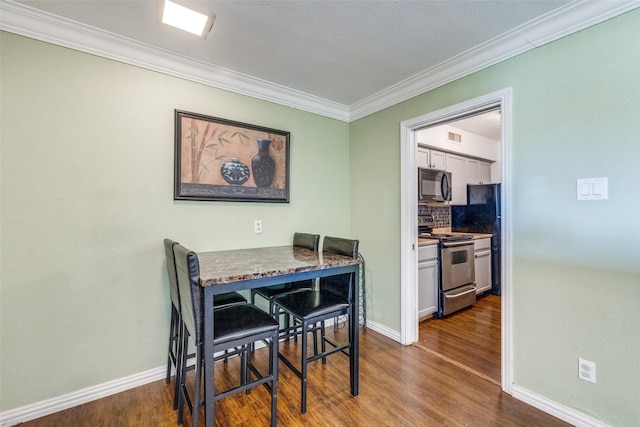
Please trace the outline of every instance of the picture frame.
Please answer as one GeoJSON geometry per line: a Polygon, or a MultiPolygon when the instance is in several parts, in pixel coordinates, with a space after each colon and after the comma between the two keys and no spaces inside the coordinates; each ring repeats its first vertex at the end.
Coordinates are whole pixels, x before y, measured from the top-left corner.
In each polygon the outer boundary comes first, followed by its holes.
{"type": "Polygon", "coordinates": [[[174,200],[223,201],[274,202],[289,203],[289,166],[290,136],[289,132],[175,109],[175,149],[174,200]]]}

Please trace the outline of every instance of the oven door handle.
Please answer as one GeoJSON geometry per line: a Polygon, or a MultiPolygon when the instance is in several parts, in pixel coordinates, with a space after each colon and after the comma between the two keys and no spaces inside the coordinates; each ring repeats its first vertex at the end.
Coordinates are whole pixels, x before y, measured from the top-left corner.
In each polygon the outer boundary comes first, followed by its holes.
{"type": "Polygon", "coordinates": [[[476,286],[472,286],[467,290],[459,293],[451,294],[444,293],[445,298],[457,298],[462,296],[476,291],[476,286]]]}
{"type": "Polygon", "coordinates": [[[472,246],[474,245],[473,240],[463,240],[465,241],[460,241],[448,242],[446,241],[441,243],[443,248],[456,247],[468,245],[472,246]]]}

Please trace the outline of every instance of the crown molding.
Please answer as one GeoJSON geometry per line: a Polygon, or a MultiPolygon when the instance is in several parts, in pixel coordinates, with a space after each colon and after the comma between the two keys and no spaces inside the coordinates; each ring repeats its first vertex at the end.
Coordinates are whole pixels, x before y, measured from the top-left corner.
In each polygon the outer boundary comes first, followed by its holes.
{"type": "Polygon", "coordinates": [[[309,112],[346,122],[350,122],[374,113],[530,50],[639,7],[640,0],[578,0],[500,36],[477,46],[438,65],[385,89],[350,106],[344,105],[247,75],[192,59],[157,47],[50,14],[10,0],[0,0],[0,29],[9,32],[181,78],[217,88],[309,112]]]}
{"type": "Polygon", "coordinates": [[[144,43],[35,9],[25,5],[7,0],[1,0],[0,5],[0,29],[9,32],[106,58],[185,79],[213,87],[336,119],[348,122],[349,115],[347,106],[283,86],[190,58],[144,43]]]}
{"type": "Polygon", "coordinates": [[[570,3],[535,20],[518,27],[511,31],[477,46],[440,64],[383,90],[350,106],[349,121],[353,121],[384,109],[486,68],[535,48],[551,42],[639,7],[640,0],[609,1],[597,0],[579,0],[570,3]]]}

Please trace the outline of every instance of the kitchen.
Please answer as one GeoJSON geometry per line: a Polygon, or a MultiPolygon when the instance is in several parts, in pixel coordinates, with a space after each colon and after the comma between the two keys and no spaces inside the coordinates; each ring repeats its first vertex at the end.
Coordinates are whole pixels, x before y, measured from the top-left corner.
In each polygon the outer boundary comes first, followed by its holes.
{"type": "MultiPolygon", "coordinates": [[[[501,116],[498,108],[460,120],[422,129],[416,131],[418,176],[418,293],[419,343],[433,351],[439,345],[433,342],[435,331],[453,327],[447,322],[462,321],[463,316],[474,318],[491,310],[496,311],[493,315],[500,318],[501,270],[500,232],[501,160],[501,116]]],[[[497,370],[488,367],[485,373],[482,364],[470,363],[482,375],[491,373],[494,381],[499,381],[499,369],[500,323],[495,322],[486,333],[486,341],[479,345],[492,347],[491,351],[497,354],[497,370]]]]}

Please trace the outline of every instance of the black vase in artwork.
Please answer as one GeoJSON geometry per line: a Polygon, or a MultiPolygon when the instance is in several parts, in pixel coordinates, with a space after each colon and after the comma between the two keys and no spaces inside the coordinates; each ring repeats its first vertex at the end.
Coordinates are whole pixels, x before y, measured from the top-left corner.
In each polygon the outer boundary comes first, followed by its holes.
{"type": "Polygon", "coordinates": [[[237,158],[232,158],[231,160],[224,163],[221,167],[221,175],[224,180],[231,185],[241,185],[247,181],[250,176],[249,167],[243,163],[237,158]]]}
{"type": "Polygon", "coordinates": [[[263,139],[257,139],[259,153],[252,158],[251,165],[254,181],[257,187],[262,188],[271,186],[275,172],[275,160],[270,156],[269,151],[271,140],[263,139]]]}

